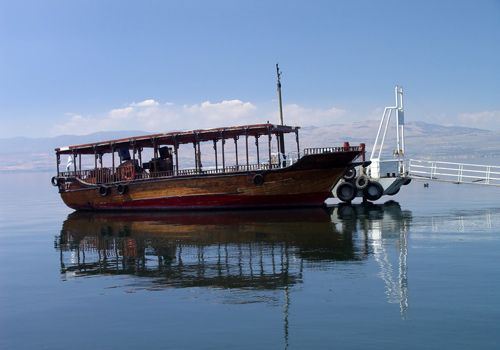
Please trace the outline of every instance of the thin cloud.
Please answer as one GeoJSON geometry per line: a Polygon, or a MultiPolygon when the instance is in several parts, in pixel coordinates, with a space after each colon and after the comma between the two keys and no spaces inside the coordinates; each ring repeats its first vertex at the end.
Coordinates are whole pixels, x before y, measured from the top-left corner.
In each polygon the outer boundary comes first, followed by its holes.
{"type": "Polygon", "coordinates": [[[500,123],[500,110],[494,110],[492,111],[484,111],[472,113],[463,113],[458,116],[459,122],[465,126],[493,130],[498,130],[500,123]]]}
{"type": "Polygon", "coordinates": [[[141,107],[147,107],[158,106],[159,104],[158,102],[153,99],[148,99],[143,101],[142,101],[138,103],[133,103],[132,106],[141,107]]]}
{"type": "MultiPolygon", "coordinates": [[[[178,105],[174,103],[161,103],[153,99],[148,99],[143,101],[131,103],[125,107],[115,108],[102,115],[91,115],[87,116],[75,113],[67,114],[67,120],[53,127],[52,133],[56,135],[63,134],[76,134],[81,135],[100,131],[139,130],[156,132],[205,128],[256,123],[263,123],[269,120],[279,120],[278,112],[274,109],[265,111],[257,107],[254,103],[237,100],[225,100],[218,102],[205,101],[197,104],[187,105],[178,105]]],[[[336,107],[324,108],[326,109],[304,107],[297,104],[289,104],[284,106],[285,121],[289,125],[296,125],[307,126],[312,125],[319,126],[331,124],[341,120],[346,114],[345,110],[336,107]]]]}
{"type": "MultiPolygon", "coordinates": [[[[346,110],[335,107],[325,108],[327,109],[303,107],[297,104],[288,104],[284,106],[283,111],[287,124],[293,125],[310,126],[320,126],[329,125],[341,121],[346,114],[346,110]]],[[[273,120],[279,120],[278,112],[274,112],[273,120]]]]}
{"type": "Polygon", "coordinates": [[[148,99],[137,103],[132,103],[122,108],[115,108],[102,115],[95,115],[85,116],[78,114],[66,114],[69,118],[65,121],[53,127],[53,134],[74,134],[81,135],[99,131],[134,130],[161,131],[204,128],[228,125],[235,123],[251,123],[257,120],[257,108],[253,103],[236,100],[226,100],[214,103],[208,101],[192,105],[178,105],[171,103],[162,104],[152,99],[148,99]]]}

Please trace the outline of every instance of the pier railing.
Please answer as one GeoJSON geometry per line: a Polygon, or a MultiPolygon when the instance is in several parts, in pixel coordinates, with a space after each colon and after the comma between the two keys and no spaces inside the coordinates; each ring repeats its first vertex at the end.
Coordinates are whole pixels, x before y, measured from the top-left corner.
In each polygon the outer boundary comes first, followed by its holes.
{"type": "Polygon", "coordinates": [[[485,185],[500,186],[500,166],[483,165],[460,163],[420,160],[411,159],[409,163],[409,176],[418,179],[423,179],[457,183],[480,184],[485,185]]]}

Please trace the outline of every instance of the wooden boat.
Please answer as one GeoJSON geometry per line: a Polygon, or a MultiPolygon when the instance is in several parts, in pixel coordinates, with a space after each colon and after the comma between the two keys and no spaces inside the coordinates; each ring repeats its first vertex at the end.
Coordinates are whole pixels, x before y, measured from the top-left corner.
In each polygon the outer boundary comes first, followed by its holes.
{"type": "Polygon", "coordinates": [[[300,152],[298,127],[265,123],[233,127],[155,134],[59,148],[55,149],[57,161],[57,175],[52,178],[52,184],[58,187],[61,196],[66,205],[76,210],[113,210],[190,209],[321,206],[330,195],[332,189],[355,158],[364,153],[364,144],[352,147],[347,143],[340,147],[316,148],[307,148],[300,152]],[[183,168],[180,164],[179,147],[188,144],[194,147],[194,161],[188,162],[191,167],[183,168]],[[212,166],[206,167],[202,166],[201,144],[213,143],[212,166]],[[295,134],[297,151],[285,155],[285,134],[295,134]],[[262,163],[258,143],[261,137],[266,139],[267,160],[262,163]],[[234,140],[234,149],[230,166],[225,145],[227,140],[234,140]],[[241,137],[245,142],[245,160],[242,164],[238,151],[238,141],[241,137]],[[65,171],[60,171],[62,155],[68,155],[68,164],[65,171]],[[255,140],[255,153],[249,152],[249,139],[255,140]],[[277,142],[277,153],[272,153],[273,137],[277,142]],[[150,161],[143,161],[148,154],[152,157],[150,161]],[[105,167],[104,155],[108,163],[105,167]]]}

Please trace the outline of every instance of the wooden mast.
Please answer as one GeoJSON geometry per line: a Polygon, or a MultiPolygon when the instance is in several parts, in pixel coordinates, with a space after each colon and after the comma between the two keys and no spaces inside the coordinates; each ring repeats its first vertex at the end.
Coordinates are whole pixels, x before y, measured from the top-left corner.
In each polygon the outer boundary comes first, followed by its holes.
{"type": "MultiPolygon", "coordinates": [[[[280,120],[280,124],[284,126],[283,115],[282,97],[281,86],[281,74],[278,63],[276,64],[277,82],[277,89],[279,106],[280,120]]],[[[279,143],[278,141],[279,147],[279,148],[278,152],[282,154],[283,154],[283,158],[285,158],[285,150],[284,137],[284,133],[279,131],[278,135],[279,143]]]]}

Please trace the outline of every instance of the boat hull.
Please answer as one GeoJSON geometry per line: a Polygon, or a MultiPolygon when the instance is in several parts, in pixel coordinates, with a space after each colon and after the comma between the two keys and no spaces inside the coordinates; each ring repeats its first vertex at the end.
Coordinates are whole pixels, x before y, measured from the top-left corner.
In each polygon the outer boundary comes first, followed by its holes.
{"type": "Polygon", "coordinates": [[[99,186],[85,184],[74,179],[67,186],[61,184],[61,196],[66,205],[77,210],[169,210],[255,208],[272,207],[306,207],[321,206],[330,195],[332,189],[343,174],[347,165],[357,156],[359,152],[344,152],[341,156],[338,154],[310,156],[287,168],[253,172],[235,172],[223,174],[203,174],[191,176],[138,180],[127,183],[127,191],[123,194],[118,193],[117,184],[109,185],[109,192],[103,197],[99,192],[99,186]]]}

